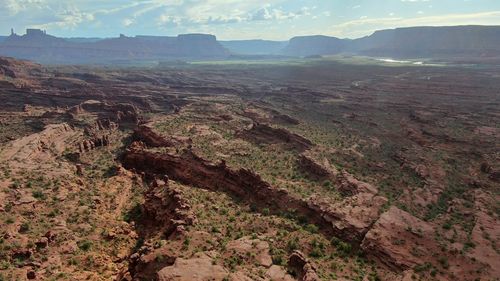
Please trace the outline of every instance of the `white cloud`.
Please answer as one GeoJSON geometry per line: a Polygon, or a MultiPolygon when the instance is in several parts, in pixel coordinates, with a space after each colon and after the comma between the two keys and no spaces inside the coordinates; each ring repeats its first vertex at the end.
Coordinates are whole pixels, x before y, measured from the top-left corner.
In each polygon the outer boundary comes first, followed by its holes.
{"type": "Polygon", "coordinates": [[[44,0],[4,0],[0,1],[0,7],[2,7],[11,15],[16,15],[21,12],[26,10],[26,9],[30,8],[39,7],[38,8],[44,4],[44,0]]]}
{"type": "Polygon", "coordinates": [[[135,23],[135,19],[127,18],[126,18],[122,20],[122,25],[126,27],[128,27],[135,23]]]}
{"type": "Polygon", "coordinates": [[[166,11],[159,16],[156,21],[160,25],[173,23],[186,26],[211,24],[211,25],[249,22],[272,21],[282,21],[294,19],[305,16],[312,16],[311,11],[317,7],[303,7],[297,11],[287,11],[270,3],[262,5],[260,1],[247,1],[245,2],[233,0],[226,1],[214,0],[206,0],[213,5],[209,5],[205,2],[198,2],[195,4],[174,8],[168,7],[163,7],[166,11]],[[229,6],[227,1],[234,4],[229,6]]]}
{"type": "Polygon", "coordinates": [[[492,11],[488,12],[463,14],[451,14],[436,16],[424,16],[412,18],[393,17],[379,18],[363,18],[346,22],[332,26],[329,32],[330,35],[342,37],[349,37],[354,38],[364,36],[377,30],[400,27],[423,26],[442,26],[465,25],[500,25],[500,11],[492,11]]]}

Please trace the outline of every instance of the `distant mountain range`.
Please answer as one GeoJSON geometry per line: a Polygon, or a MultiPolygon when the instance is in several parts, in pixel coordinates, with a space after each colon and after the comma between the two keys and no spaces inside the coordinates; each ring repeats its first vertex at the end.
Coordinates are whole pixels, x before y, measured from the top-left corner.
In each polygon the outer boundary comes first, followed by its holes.
{"type": "Polygon", "coordinates": [[[288,55],[305,56],[347,53],[398,58],[434,58],[488,56],[500,56],[500,26],[454,26],[452,27],[414,27],[377,31],[369,36],[357,39],[339,39],[334,37],[316,36],[298,37],[292,38],[283,52],[288,55]]]}
{"type": "Polygon", "coordinates": [[[122,35],[117,38],[58,38],[47,34],[43,31],[29,28],[26,34],[21,36],[14,34],[7,37],[0,37],[0,55],[51,63],[93,63],[135,60],[176,60],[244,58],[260,58],[282,56],[303,57],[323,55],[346,54],[398,58],[469,58],[500,57],[500,26],[454,26],[452,27],[412,27],[377,31],[371,35],[357,39],[342,39],[320,35],[295,37],[287,41],[249,40],[217,41],[216,36],[204,34],[188,34],[175,37],[155,36],[141,36],[129,37],[122,35]]]}
{"type": "Polygon", "coordinates": [[[215,36],[203,34],[188,34],[175,37],[149,36],[141,36],[129,37],[122,35],[117,38],[100,39],[96,38],[73,38],[67,39],[54,37],[36,29],[28,29],[26,34],[21,36],[13,34],[3,40],[0,44],[0,55],[32,60],[44,63],[93,63],[114,62],[136,60],[163,60],[186,59],[222,59],[229,56],[229,52],[217,41],[215,36]]]}

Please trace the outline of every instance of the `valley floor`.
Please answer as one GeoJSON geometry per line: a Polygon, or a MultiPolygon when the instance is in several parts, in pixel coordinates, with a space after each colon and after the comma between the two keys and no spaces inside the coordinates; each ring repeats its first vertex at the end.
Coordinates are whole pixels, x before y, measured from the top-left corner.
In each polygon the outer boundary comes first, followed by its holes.
{"type": "Polygon", "coordinates": [[[321,60],[300,64],[211,64],[148,68],[43,67],[36,64],[1,58],[0,67],[0,280],[413,280],[498,280],[500,275],[499,224],[500,163],[500,87],[499,70],[493,67],[444,67],[412,65],[392,66],[321,60]]]}

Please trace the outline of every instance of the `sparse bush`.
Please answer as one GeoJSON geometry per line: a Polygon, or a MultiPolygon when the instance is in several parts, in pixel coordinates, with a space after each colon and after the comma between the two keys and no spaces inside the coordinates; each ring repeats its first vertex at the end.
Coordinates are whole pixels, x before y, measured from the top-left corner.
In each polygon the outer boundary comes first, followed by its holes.
{"type": "Polygon", "coordinates": [[[438,260],[441,265],[444,269],[448,269],[449,267],[449,263],[447,258],[445,257],[440,257],[438,260]]]}
{"type": "Polygon", "coordinates": [[[319,229],[316,225],[312,224],[308,224],[304,226],[304,230],[309,231],[307,232],[314,233],[312,234],[318,233],[319,229]]]}
{"type": "Polygon", "coordinates": [[[21,224],[19,231],[21,233],[27,233],[30,229],[30,224],[27,222],[25,222],[21,224]]]}
{"type": "Polygon", "coordinates": [[[352,246],[348,243],[344,242],[339,239],[335,237],[333,239],[332,237],[331,243],[336,249],[338,253],[342,256],[346,256],[350,255],[352,250],[352,246]]]}
{"type": "Polygon", "coordinates": [[[83,241],[79,241],[77,244],[80,250],[81,249],[83,251],[89,251],[92,247],[92,242],[88,240],[81,240],[83,241]]]}
{"type": "Polygon", "coordinates": [[[123,220],[127,222],[136,221],[142,214],[142,209],[140,204],[138,203],[136,203],[129,211],[124,213],[123,216],[123,220]]]}
{"type": "Polygon", "coordinates": [[[299,241],[297,237],[295,237],[295,238],[288,241],[287,244],[287,250],[291,252],[298,249],[298,247],[299,241]]]}
{"type": "Polygon", "coordinates": [[[325,250],[325,246],[324,243],[319,241],[315,238],[311,241],[311,246],[312,248],[310,254],[310,256],[317,258],[319,258],[325,255],[324,250],[325,250]]]}
{"type": "Polygon", "coordinates": [[[32,194],[33,197],[40,200],[44,200],[46,199],[46,195],[44,194],[42,190],[38,189],[37,189],[33,191],[32,194]]]}
{"type": "Polygon", "coordinates": [[[420,272],[424,272],[430,270],[432,268],[432,264],[428,262],[425,263],[420,265],[415,266],[414,268],[415,272],[420,273],[420,272]]]}
{"type": "Polygon", "coordinates": [[[273,264],[278,265],[284,265],[286,262],[284,258],[284,257],[286,253],[281,249],[273,248],[272,247],[270,251],[272,258],[272,260],[273,264]]]}

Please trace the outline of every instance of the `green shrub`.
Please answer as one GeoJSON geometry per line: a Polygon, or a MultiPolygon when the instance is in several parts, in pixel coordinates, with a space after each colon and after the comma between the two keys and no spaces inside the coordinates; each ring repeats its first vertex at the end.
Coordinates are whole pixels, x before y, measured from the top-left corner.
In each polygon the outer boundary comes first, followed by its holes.
{"type": "Polygon", "coordinates": [[[42,190],[38,189],[37,189],[33,191],[32,194],[33,197],[40,200],[44,200],[46,199],[46,195],[44,194],[42,190]]]}
{"type": "Polygon", "coordinates": [[[309,231],[307,232],[314,233],[312,234],[318,233],[319,229],[316,225],[312,224],[306,224],[308,225],[304,226],[304,230],[309,231]]]}
{"type": "Polygon", "coordinates": [[[77,244],[80,250],[81,249],[83,251],[89,251],[92,247],[92,242],[88,240],[81,240],[83,241],[79,241],[77,244]]]}
{"type": "Polygon", "coordinates": [[[332,237],[331,243],[336,249],[338,253],[342,256],[346,256],[350,255],[352,250],[352,246],[348,243],[344,242],[341,240],[335,237],[333,239],[332,237]]]}

